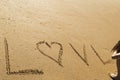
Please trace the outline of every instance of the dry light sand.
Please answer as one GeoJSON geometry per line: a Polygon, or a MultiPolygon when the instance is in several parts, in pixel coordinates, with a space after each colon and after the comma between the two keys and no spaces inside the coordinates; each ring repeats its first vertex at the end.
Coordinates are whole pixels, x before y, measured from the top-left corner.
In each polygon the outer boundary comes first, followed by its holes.
{"type": "Polygon", "coordinates": [[[114,45],[120,38],[119,33],[120,35],[120,0],[0,0],[0,80],[110,80],[108,73],[112,72],[116,73],[115,61],[110,58],[112,54],[111,50],[114,45]],[[36,69],[45,73],[43,74],[30,74],[28,69],[36,69]],[[27,69],[29,73],[23,74],[19,74],[21,73],[16,74],[11,72],[17,72],[20,70],[25,70],[27,69]],[[36,44],[37,43],[43,41],[48,42],[48,46],[45,43],[39,44],[38,48],[36,44]],[[8,65],[9,63],[10,67],[10,72],[11,73],[7,74],[6,66],[9,72],[8,65]],[[61,60],[61,65],[58,64],[58,55],[60,56],[59,63],[61,60]],[[9,52],[9,56],[7,58],[6,54],[9,52]],[[63,56],[58,53],[61,52],[62,54],[63,50],[63,56]],[[89,66],[85,64],[85,60],[89,65],[89,66]],[[59,51],[61,45],[62,47],[61,51],[59,51]],[[7,46],[9,51],[7,52],[7,46]],[[59,43],[62,45],[55,44],[59,43]]]}

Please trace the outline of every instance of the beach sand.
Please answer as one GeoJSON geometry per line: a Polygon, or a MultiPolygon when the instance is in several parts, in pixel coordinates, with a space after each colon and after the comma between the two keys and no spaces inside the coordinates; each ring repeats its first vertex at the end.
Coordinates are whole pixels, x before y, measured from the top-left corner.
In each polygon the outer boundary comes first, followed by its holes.
{"type": "Polygon", "coordinates": [[[112,52],[111,51],[112,47],[119,41],[120,37],[120,1],[118,0],[0,0],[0,80],[110,80],[110,77],[107,75],[112,72],[116,74],[116,67],[115,60],[111,59],[112,52]],[[29,73],[31,69],[36,70],[43,71],[43,74],[33,74],[29,73]],[[20,70],[25,70],[29,72],[25,74],[19,74],[20,70]],[[8,52],[10,56],[6,56],[8,52]],[[14,73],[18,71],[18,74],[14,73]],[[41,44],[38,42],[43,42],[41,44]]]}

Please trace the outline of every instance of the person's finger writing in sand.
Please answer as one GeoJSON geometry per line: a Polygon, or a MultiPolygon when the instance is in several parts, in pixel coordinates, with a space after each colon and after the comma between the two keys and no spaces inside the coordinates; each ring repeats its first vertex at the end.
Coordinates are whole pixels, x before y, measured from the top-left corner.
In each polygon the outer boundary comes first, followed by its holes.
{"type": "Polygon", "coordinates": [[[120,80],[120,41],[118,41],[118,43],[113,47],[112,52],[114,52],[112,56],[113,57],[111,58],[116,60],[117,70],[117,74],[110,74],[110,77],[114,80],[120,80]]]}

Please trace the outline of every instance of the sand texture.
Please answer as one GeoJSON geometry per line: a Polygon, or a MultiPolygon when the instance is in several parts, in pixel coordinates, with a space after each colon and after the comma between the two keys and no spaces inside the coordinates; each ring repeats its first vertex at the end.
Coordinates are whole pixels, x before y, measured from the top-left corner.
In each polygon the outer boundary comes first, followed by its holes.
{"type": "Polygon", "coordinates": [[[120,38],[120,0],[0,0],[0,80],[110,80],[108,74],[111,72],[116,73],[116,67],[115,60],[111,59],[112,52],[111,51],[112,48],[117,42],[120,38]]]}

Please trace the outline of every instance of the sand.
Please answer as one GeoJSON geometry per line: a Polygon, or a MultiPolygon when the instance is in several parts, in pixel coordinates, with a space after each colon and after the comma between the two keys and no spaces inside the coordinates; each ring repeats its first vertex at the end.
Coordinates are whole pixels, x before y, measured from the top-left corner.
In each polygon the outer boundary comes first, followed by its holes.
{"type": "Polygon", "coordinates": [[[112,52],[111,51],[112,48],[117,42],[120,38],[119,34],[120,26],[120,0],[0,0],[0,58],[0,80],[110,80],[108,74],[111,72],[116,73],[116,67],[115,60],[111,59],[112,52]],[[38,74],[40,70],[42,73],[38,74]]]}

